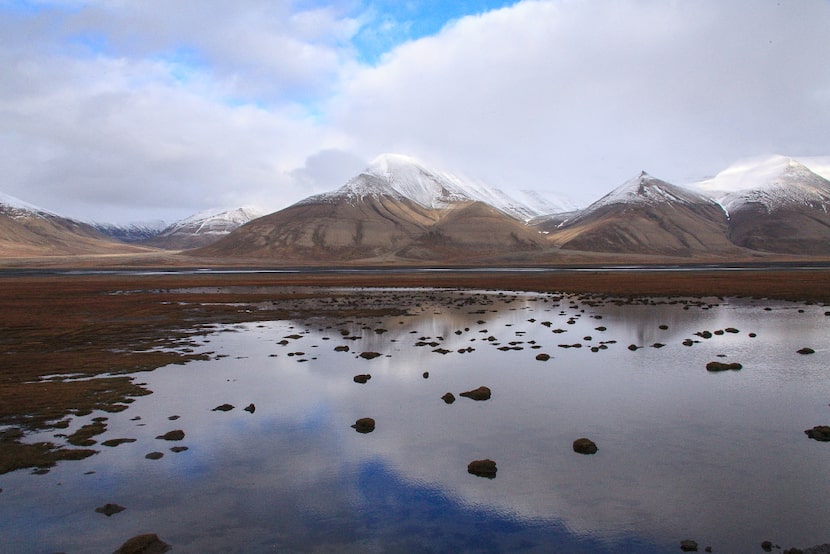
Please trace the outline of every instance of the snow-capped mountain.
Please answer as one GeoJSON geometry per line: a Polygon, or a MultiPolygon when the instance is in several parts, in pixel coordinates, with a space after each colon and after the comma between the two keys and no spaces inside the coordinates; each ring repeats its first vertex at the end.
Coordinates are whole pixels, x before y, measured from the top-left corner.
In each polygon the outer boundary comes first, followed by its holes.
{"type": "Polygon", "coordinates": [[[173,250],[190,249],[208,245],[227,235],[241,226],[266,214],[263,210],[255,207],[247,206],[231,209],[212,209],[203,211],[171,224],[148,240],[142,241],[145,244],[173,250]]]}
{"type": "Polygon", "coordinates": [[[375,159],[369,167],[337,190],[309,197],[285,209],[259,219],[232,233],[224,239],[200,251],[205,254],[279,258],[313,262],[356,260],[372,260],[376,261],[473,259],[536,250],[545,244],[538,231],[528,228],[523,222],[535,212],[497,189],[447,173],[430,169],[416,160],[405,156],[385,154],[375,159]]]}
{"type": "Polygon", "coordinates": [[[32,217],[45,217],[58,215],[49,211],[29,203],[10,195],[0,193],[0,213],[8,216],[17,218],[32,217]]]}
{"type": "Polygon", "coordinates": [[[299,203],[335,203],[344,200],[355,202],[370,196],[380,196],[413,202],[424,208],[431,209],[442,209],[456,203],[476,201],[485,203],[510,216],[523,222],[542,213],[530,205],[510,197],[501,190],[478,180],[461,177],[452,173],[431,168],[414,158],[398,154],[381,154],[366,169],[337,190],[307,198],[299,203]]]}
{"type": "Polygon", "coordinates": [[[117,240],[127,243],[139,243],[147,241],[159,235],[163,230],[167,228],[167,223],[162,220],[154,220],[152,221],[127,223],[125,224],[117,224],[93,222],[90,224],[99,231],[108,236],[117,240]]]}
{"type": "Polygon", "coordinates": [[[60,216],[52,212],[6,194],[0,193],[0,255],[10,257],[118,253],[137,252],[146,250],[114,242],[91,226],[82,222],[60,216]]]}
{"type": "Polygon", "coordinates": [[[731,213],[747,204],[759,206],[771,213],[777,210],[796,206],[800,206],[827,211],[830,206],[830,182],[812,171],[797,160],[783,156],[773,156],[757,162],[734,164],[711,179],[700,182],[697,186],[719,200],[727,211],[731,213]]]}
{"type": "Polygon", "coordinates": [[[731,240],[738,245],[758,250],[797,254],[830,254],[830,181],[818,175],[796,160],[782,156],[774,156],[760,161],[738,163],[723,171],[713,178],[698,184],[700,188],[716,196],[729,214],[731,240]]]}
{"type": "Polygon", "coordinates": [[[719,204],[702,194],[662,181],[645,172],[641,172],[583,210],[562,222],[549,232],[548,238],[560,247],[577,250],[666,254],[687,256],[703,252],[727,252],[737,250],[727,237],[728,231],[726,214],[719,204]]]}

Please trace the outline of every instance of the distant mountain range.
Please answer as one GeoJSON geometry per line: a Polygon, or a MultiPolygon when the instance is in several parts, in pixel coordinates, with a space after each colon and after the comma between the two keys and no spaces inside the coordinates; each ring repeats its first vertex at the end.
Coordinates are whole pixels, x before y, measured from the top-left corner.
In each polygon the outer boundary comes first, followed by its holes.
{"type": "Polygon", "coordinates": [[[126,226],[89,225],[58,216],[14,198],[0,195],[0,254],[8,256],[128,251],[143,248],[186,250],[201,256],[318,264],[352,262],[369,263],[548,263],[570,254],[668,256],[695,259],[742,259],[775,254],[827,257],[830,253],[830,182],[794,159],[777,156],[751,164],[734,165],[712,178],[684,188],[642,172],[584,209],[528,191],[512,196],[487,184],[431,168],[411,157],[387,153],[375,159],[363,172],[332,192],[312,196],[270,215],[254,208],[206,211],[165,227],[159,222],[126,226]]]}

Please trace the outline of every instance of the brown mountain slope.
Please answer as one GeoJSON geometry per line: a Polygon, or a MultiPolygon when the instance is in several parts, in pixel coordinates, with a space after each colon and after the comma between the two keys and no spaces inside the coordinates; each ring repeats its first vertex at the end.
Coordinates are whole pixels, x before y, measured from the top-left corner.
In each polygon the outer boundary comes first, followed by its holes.
{"type": "Polygon", "coordinates": [[[737,244],[755,250],[778,253],[816,255],[830,255],[830,213],[820,210],[814,210],[803,207],[794,207],[780,208],[770,213],[764,205],[747,203],[738,210],[730,214],[730,239],[737,244]]]}
{"type": "Polygon", "coordinates": [[[703,254],[735,254],[741,250],[729,240],[727,216],[723,209],[713,200],[642,173],[597,202],[549,234],[548,239],[560,248],[589,251],[687,256],[703,254]]]}
{"type": "Polygon", "coordinates": [[[146,252],[150,249],[113,241],[90,226],[79,222],[53,215],[25,212],[0,206],[0,257],[53,256],[87,254],[114,254],[146,252]]]}

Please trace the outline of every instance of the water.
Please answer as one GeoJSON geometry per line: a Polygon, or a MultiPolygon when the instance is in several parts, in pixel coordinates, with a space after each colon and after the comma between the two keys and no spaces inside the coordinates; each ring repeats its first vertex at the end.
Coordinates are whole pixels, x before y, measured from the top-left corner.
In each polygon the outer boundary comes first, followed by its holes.
{"type": "MultiPolygon", "coordinates": [[[[171,366],[137,376],[154,394],[139,398],[124,412],[107,415],[108,430],[99,440],[124,437],[137,439],[81,461],[62,463],[43,476],[20,471],[0,476],[0,535],[6,550],[18,552],[107,552],[138,533],[155,532],[178,552],[352,551],[357,552],[492,552],[516,550],[546,552],[678,552],[680,540],[690,538],[718,552],[757,551],[762,540],[802,548],[830,541],[826,523],[830,518],[830,444],[807,439],[803,430],[830,423],[830,321],[824,307],[738,299],[624,304],[588,297],[486,292],[387,290],[354,297],[366,304],[409,298],[408,316],[314,318],[216,327],[197,343],[212,359],[171,366]],[[467,463],[486,457],[498,462],[495,480],[468,474],[467,463]],[[572,440],[584,436],[596,441],[600,451],[592,457],[573,453],[572,440]],[[492,390],[491,400],[477,402],[457,395],[484,384],[492,390]],[[706,372],[707,361],[740,361],[741,371],[706,372]],[[361,416],[377,420],[375,432],[362,435],[350,427],[361,416]],[[174,443],[154,438],[173,429],[185,430],[185,440],[174,443]],[[93,511],[108,502],[127,509],[108,518],[93,511]],[[737,329],[705,340],[695,332],[737,329]],[[354,374],[372,374],[366,385],[353,382],[354,374]],[[357,355],[370,350],[382,355],[370,361],[357,355]],[[211,411],[225,402],[236,406],[229,412],[211,411]],[[447,391],[458,397],[452,405],[440,400],[447,391]],[[158,461],[144,459],[152,450],[165,453],[158,461]],[[805,345],[817,350],[812,356],[795,353],[805,345]],[[189,448],[178,454],[168,449],[179,444],[189,448]],[[255,413],[242,411],[253,402],[255,413]]],[[[75,419],[67,434],[100,413],[75,419]]],[[[54,440],[51,432],[30,439],[54,440]]]]}

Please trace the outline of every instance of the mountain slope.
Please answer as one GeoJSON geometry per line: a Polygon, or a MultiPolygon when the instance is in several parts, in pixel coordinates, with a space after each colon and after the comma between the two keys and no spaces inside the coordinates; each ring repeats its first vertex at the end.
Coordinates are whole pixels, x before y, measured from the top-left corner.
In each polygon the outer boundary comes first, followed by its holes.
{"type": "Polygon", "coordinates": [[[754,164],[738,164],[723,171],[714,178],[699,184],[700,188],[716,196],[727,211],[730,219],[730,238],[734,243],[752,249],[771,252],[798,254],[830,254],[830,181],[818,175],[796,160],[780,156],[774,156],[754,164]]]}
{"type": "Polygon", "coordinates": [[[738,250],[728,239],[728,226],[726,213],[715,201],[695,192],[667,183],[642,172],[570,219],[558,223],[558,227],[549,230],[549,240],[562,248],[589,251],[689,256],[707,253],[722,254],[738,250]]]}
{"type": "Polygon", "coordinates": [[[264,211],[253,207],[242,207],[228,210],[215,209],[201,212],[172,224],[160,232],[141,242],[147,245],[172,250],[180,250],[196,248],[208,245],[227,235],[239,227],[263,215],[264,211]]]}
{"type": "Polygon", "coordinates": [[[479,184],[471,184],[446,173],[435,171],[408,157],[396,155],[382,155],[364,171],[335,191],[309,197],[285,209],[252,222],[218,242],[198,251],[205,255],[267,257],[319,263],[328,261],[369,260],[379,261],[468,259],[498,253],[505,249],[534,250],[544,244],[538,234],[524,226],[522,219],[530,210],[521,211],[519,203],[511,202],[504,194],[479,184]],[[498,207],[477,198],[497,199],[498,207]]]}
{"type": "Polygon", "coordinates": [[[147,249],[115,242],[89,225],[78,221],[63,217],[5,194],[0,194],[0,256],[7,257],[49,256],[88,254],[105,254],[146,252],[147,249]]]}

